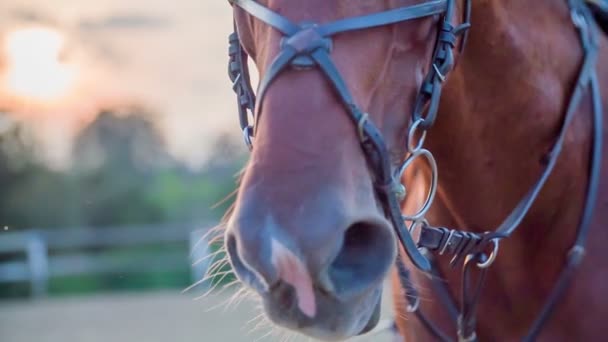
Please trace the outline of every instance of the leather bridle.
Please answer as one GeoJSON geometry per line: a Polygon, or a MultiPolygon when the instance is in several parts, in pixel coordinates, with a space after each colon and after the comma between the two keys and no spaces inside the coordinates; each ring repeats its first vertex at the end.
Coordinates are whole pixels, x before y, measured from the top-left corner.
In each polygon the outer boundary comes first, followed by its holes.
{"type": "MultiPolygon", "coordinates": [[[[237,27],[229,38],[229,75],[237,95],[240,123],[247,146],[253,148],[254,126],[250,125],[249,115],[258,121],[265,93],[274,80],[287,68],[299,70],[317,68],[322,72],[335,91],[357,129],[361,145],[373,175],[377,194],[404,250],[414,265],[431,276],[433,287],[456,323],[459,341],[475,341],[475,313],[483,282],[489,267],[497,256],[500,241],[513,233],[525,217],[553,170],[562,148],[566,132],[586,90],[591,92],[593,103],[594,129],[588,187],[584,211],[580,221],[575,242],[568,255],[565,266],[541,313],[532,326],[525,340],[534,340],[568,285],[576,268],[583,258],[585,243],[597,194],[600,170],[602,139],[602,118],[601,97],[595,67],[598,49],[597,32],[593,17],[582,0],[568,0],[573,22],[579,33],[584,53],[584,59],[558,136],[548,156],[545,169],[538,180],[498,228],[491,232],[477,233],[428,225],[425,216],[434,198],[437,181],[436,165],[432,154],[423,147],[425,134],[436,119],[443,82],[454,66],[454,48],[463,49],[470,24],[471,0],[465,0],[461,23],[455,26],[451,22],[456,10],[456,0],[434,0],[414,5],[322,24],[307,22],[297,24],[252,0],[230,0],[231,4],[240,8],[252,16],[272,27],[283,35],[279,52],[260,81],[256,97],[251,86],[247,62],[248,57],[240,42],[237,27]],[[429,69],[417,96],[407,143],[407,156],[399,168],[392,165],[384,139],[367,114],[359,108],[331,57],[332,42],[331,37],[340,33],[393,24],[434,15],[441,15],[433,56],[429,69]],[[433,175],[431,189],[424,205],[416,214],[408,216],[401,213],[400,203],[405,196],[405,187],[399,182],[403,173],[418,157],[424,157],[430,165],[433,175]],[[461,304],[459,310],[443,281],[432,253],[452,255],[451,265],[463,263],[461,304]],[[470,274],[474,265],[480,270],[476,283],[471,287],[470,274]],[[415,229],[420,229],[419,242],[414,242],[411,233],[415,229]]],[[[408,311],[415,314],[432,335],[443,341],[452,341],[449,337],[423,315],[419,307],[420,299],[409,272],[399,256],[396,261],[402,286],[407,291],[408,311]]]]}
{"type": "Polygon", "coordinates": [[[444,17],[439,31],[431,69],[425,80],[416,101],[416,109],[413,114],[414,120],[420,120],[419,128],[430,127],[435,119],[443,81],[455,62],[453,53],[458,35],[464,34],[470,25],[468,22],[469,16],[465,15],[465,23],[455,27],[450,23],[455,7],[455,0],[437,0],[378,13],[340,20],[325,24],[305,23],[298,25],[252,0],[234,0],[230,3],[241,8],[254,17],[271,26],[284,35],[279,53],[274,59],[261,79],[257,94],[257,103],[250,84],[246,64],[247,55],[241,45],[236,31],[230,37],[230,60],[229,73],[239,100],[240,123],[248,146],[252,147],[253,129],[249,123],[248,110],[252,111],[256,120],[258,119],[265,93],[278,75],[288,67],[305,69],[317,66],[324,74],[336,92],[358,130],[361,144],[367,157],[378,193],[395,228],[400,241],[413,263],[419,268],[426,271],[430,271],[430,264],[417,248],[403,221],[398,196],[403,190],[394,173],[387,147],[380,132],[365,113],[357,105],[329,54],[332,46],[331,37],[335,34],[381,26],[440,14],[444,17]],[[422,112],[428,102],[429,104],[426,114],[422,112]]]}

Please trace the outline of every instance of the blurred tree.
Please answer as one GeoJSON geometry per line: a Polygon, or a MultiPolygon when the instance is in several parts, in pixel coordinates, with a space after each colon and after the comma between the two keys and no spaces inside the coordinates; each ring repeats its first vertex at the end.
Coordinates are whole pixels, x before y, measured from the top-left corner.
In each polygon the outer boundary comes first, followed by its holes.
{"type": "Polygon", "coordinates": [[[62,211],[57,206],[57,202],[47,201],[50,199],[44,197],[44,193],[61,193],[61,176],[49,169],[39,161],[35,140],[32,133],[23,124],[11,119],[10,115],[4,113],[0,118],[0,184],[4,194],[0,198],[0,224],[12,228],[30,227],[42,222],[47,225],[54,225],[62,222],[62,211]]]}
{"type": "Polygon", "coordinates": [[[127,110],[115,111],[105,110],[101,112],[92,123],[81,132],[75,141],[73,156],[74,164],[77,169],[95,169],[102,166],[113,170],[126,169],[143,173],[152,172],[157,169],[177,165],[167,151],[165,140],[153,122],[149,119],[150,115],[138,107],[133,107],[127,110]]]}
{"type": "Polygon", "coordinates": [[[62,172],[53,171],[39,160],[35,139],[25,126],[9,119],[7,115],[0,115],[0,183],[4,196],[0,197],[0,225],[8,225],[14,228],[118,225],[170,221],[183,221],[214,220],[220,218],[230,202],[224,203],[215,209],[211,208],[231,193],[236,186],[236,176],[246,159],[246,151],[232,136],[222,135],[211,146],[212,154],[207,164],[199,171],[190,170],[172,157],[167,151],[165,140],[146,112],[136,107],[125,110],[106,110],[101,112],[94,121],[81,131],[74,143],[72,168],[62,172]]]}
{"type": "Polygon", "coordinates": [[[224,213],[233,200],[232,194],[236,188],[238,172],[246,160],[247,152],[233,136],[224,134],[219,136],[215,142],[209,147],[212,152],[207,162],[203,168],[195,172],[184,168],[162,172],[157,177],[152,187],[148,189],[149,197],[159,202],[159,206],[167,209],[168,219],[173,220],[185,219],[190,220],[218,220],[224,213]]]}
{"type": "Polygon", "coordinates": [[[158,130],[142,111],[136,109],[126,113],[102,111],[92,123],[81,132],[75,141],[73,156],[73,173],[77,183],[78,209],[71,212],[80,215],[79,219],[83,224],[92,226],[137,223],[151,223],[165,220],[164,211],[146,197],[146,188],[151,185],[160,169],[169,169],[178,165],[167,152],[165,141],[158,130]]]}

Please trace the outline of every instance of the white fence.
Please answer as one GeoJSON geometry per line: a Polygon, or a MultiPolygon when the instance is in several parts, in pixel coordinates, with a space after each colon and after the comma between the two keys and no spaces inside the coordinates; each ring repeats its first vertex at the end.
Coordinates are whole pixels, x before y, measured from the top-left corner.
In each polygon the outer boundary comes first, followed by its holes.
{"type": "Polygon", "coordinates": [[[0,232],[0,256],[12,256],[8,261],[0,262],[0,283],[21,282],[30,282],[32,296],[44,296],[47,292],[49,278],[84,274],[138,273],[162,270],[169,270],[190,267],[193,282],[200,279],[206,272],[211,260],[194,263],[204,258],[209,252],[207,241],[201,241],[208,229],[196,229],[194,225],[174,225],[165,225],[93,228],[61,230],[52,229],[9,232],[0,232]],[[103,253],[118,248],[134,248],[180,242],[184,242],[185,250],[159,254],[148,254],[131,258],[127,261],[113,257],[110,253],[103,253]],[[98,253],[91,253],[96,249],[103,251],[98,253]]]}

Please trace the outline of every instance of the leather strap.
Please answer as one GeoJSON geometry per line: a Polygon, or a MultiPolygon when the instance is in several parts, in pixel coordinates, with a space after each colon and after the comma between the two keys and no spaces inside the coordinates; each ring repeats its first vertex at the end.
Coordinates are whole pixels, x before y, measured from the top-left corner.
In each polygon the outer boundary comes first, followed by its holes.
{"type": "Polygon", "coordinates": [[[232,5],[236,5],[257,19],[267,24],[276,29],[285,35],[290,36],[299,31],[300,27],[289,20],[253,0],[228,0],[232,5]]]}
{"type": "MultiPolygon", "coordinates": [[[[448,0],[434,0],[423,3],[372,14],[349,18],[336,21],[318,26],[318,31],[321,35],[326,37],[349,31],[365,29],[393,24],[400,22],[416,19],[446,12],[448,0]]],[[[284,17],[265,7],[252,0],[231,0],[231,3],[238,6],[256,18],[278,30],[287,36],[291,36],[299,31],[300,27],[284,17]]]]}
{"type": "Polygon", "coordinates": [[[591,161],[585,208],[577,232],[576,240],[567,257],[565,265],[546,302],[539,315],[532,325],[528,334],[523,340],[527,342],[535,340],[553,312],[555,307],[564,294],[571,282],[578,266],[582,261],[585,251],[585,246],[596,201],[599,188],[599,178],[601,174],[601,162],[603,139],[603,113],[599,83],[595,67],[599,45],[597,38],[598,34],[592,14],[581,0],[568,0],[574,18],[581,20],[575,23],[580,35],[583,49],[585,53],[585,58],[575,92],[582,92],[584,88],[590,90],[592,100],[593,120],[593,141],[591,155],[591,161]]]}
{"type": "MultiPolygon", "coordinates": [[[[562,148],[566,132],[582,100],[585,90],[589,90],[592,99],[593,125],[591,158],[585,205],[579,224],[574,244],[567,256],[565,265],[543,307],[523,341],[534,341],[550,317],[572,280],[576,269],[583,259],[585,250],[584,246],[587,238],[599,188],[599,178],[601,174],[601,164],[603,129],[603,113],[600,90],[595,67],[597,60],[598,46],[597,37],[598,33],[591,12],[580,0],[569,0],[572,16],[580,35],[584,56],[575,87],[568,105],[562,127],[549,156],[547,165],[540,178],[495,232],[478,234],[438,227],[423,226],[419,244],[432,250],[451,253],[456,258],[462,258],[463,254],[475,258],[484,257],[483,251],[491,240],[507,238],[516,230],[554,168],[562,148]]],[[[477,288],[472,291],[472,295],[467,291],[470,274],[470,263],[465,263],[462,276],[463,286],[461,315],[457,321],[459,329],[459,338],[463,340],[475,340],[475,309],[483,280],[479,280],[477,288]]],[[[480,277],[484,276],[488,269],[482,269],[480,277]]]]}
{"type": "Polygon", "coordinates": [[[331,36],[339,33],[388,25],[444,13],[447,11],[447,4],[448,0],[434,0],[411,6],[403,7],[378,13],[340,20],[319,26],[319,32],[324,36],[331,36]]]}
{"type": "Polygon", "coordinates": [[[436,325],[425,316],[420,307],[420,297],[418,291],[411,280],[411,274],[398,255],[396,262],[400,282],[405,292],[405,297],[408,304],[407,311],[412,313],[413,312],[423,325],[424,325],[428,332],[438,340],[444,342],[451,342],[452,339],[436,325]]]}
{"type": "Polygon", "coordinates": [[[256,98],[252,89],[249,74],[247,62],[247,55],[242,47],[240,43],[238,34],[235,26],[235,31],[229,37],[229,59],[228,74],[230,79],[233,84],[233,90],[237,96],[237,105],[240,125],[245,137],[248,147],[251,148],[251,139],[252,129],[249,124],[249,112],[253,113],[255,106],[256,98]]]}
{"type": "Polygon", "coordinates": [[[602,120],[601,96],[595,71],[598,49],[597,42],[590,40],[597,35],[596,28],[592,25],[593,18],[586,6],[579,6],[573,5],[576,13],[580,13],[580,18],[586,22],[585,27],[593,32],[581,33],[581,39],[585,56],[579,72],[573,93],[568,104],[564,120],[557,138],[548,156],[547,164],[540,177],[507,217],[494,232],[470,235],[465,235],[463,231],[449,229],[424,225],[421,231],[419,246],[434,250],[444,249],[453,255],[462,249],[462,244],[470,239],[477,241],[475,248],[464,249],[470,253],[481,252],[492,239],[504,239],[513,234],[529,211],[552,172],[560,156],[567,131],[577,111],[586,89],[592,92],[594,123],[593,148],[591,158],[590,178],[585,207],[577,236],[577,245],[582,245],[586,237],[591,216],[593,212],[598,189],[601,160],[602,134],[601,136],[602,120]],[[452,235],[448,242],[448,235],[452,235]]]}
{"type": "MultiPolygon", "coordinates": [[[[363,131],[367,140],[362,143],[366,152],[369,151],[366,155],[373,154],[377,159],[369,161],[376,177],[375,182],[379,187],[380,192],[386,204],[385,209],[388,213],[398,237],[412,263],[421,270],[426,271],[430,271],[430,263],[420,252],[411,235],[407,230],[401,216],[401,207],[395,196],[390,193],[390,187],[393,181],[388,150],[385,144],[381,134],[368,119],[363,126],[363,131]]],[[[312,53],[312,57],[331,82],[330,82],[339,95],[354,121],[359,123],[363,114],[354,103],[354,101],[346,85],[339,72],[325,51],[321,50],[317,50],[312,53]]]]}

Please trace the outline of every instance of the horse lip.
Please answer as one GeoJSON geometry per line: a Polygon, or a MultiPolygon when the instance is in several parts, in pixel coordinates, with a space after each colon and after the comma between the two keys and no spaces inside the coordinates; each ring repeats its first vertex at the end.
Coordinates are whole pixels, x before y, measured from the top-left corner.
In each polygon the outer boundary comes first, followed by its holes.
{"type": "Polygon", "coordinates": [[[357,336],[365,334],[369,332],[374,329],[377,325],[380,319],[381,313],[381,296],[379,296],[377,302],[375,306],[374,311],[366,324],[362,329],[357,335],[357,336]]]}

